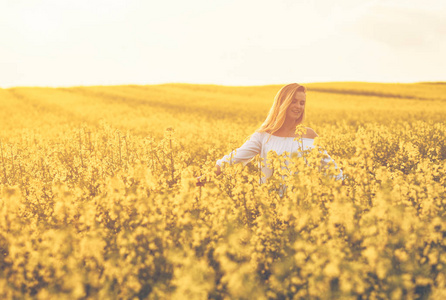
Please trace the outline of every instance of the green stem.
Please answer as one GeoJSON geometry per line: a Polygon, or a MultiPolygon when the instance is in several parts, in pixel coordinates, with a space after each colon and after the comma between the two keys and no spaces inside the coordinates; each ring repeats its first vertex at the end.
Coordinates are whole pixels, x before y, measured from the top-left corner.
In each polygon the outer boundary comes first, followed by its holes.
{"type": "Polygon", "coordinates": [[[82,150],[82,144],[81,131],[81,127],[79,127],[79,155],[80,153],[81,165],[83,169],[84,167],[83,161],[82,150]]]}
{"type": "Polygon", "coordinates": [[[171,175],[172,185],[174,181],[174,168],[173,151],[172,144],[172,140],[170,137],[169,141],[170,147],[170,151],[171,167],[171,175]]]}
{"type": "Polygon", "coordinates": [[[3,168],[4,174],[4,178],[6,184],[7,182],[7,174],[4,160],[3,151],[3,145],[0,139],[0,146],[1,156],[3,168]]]}

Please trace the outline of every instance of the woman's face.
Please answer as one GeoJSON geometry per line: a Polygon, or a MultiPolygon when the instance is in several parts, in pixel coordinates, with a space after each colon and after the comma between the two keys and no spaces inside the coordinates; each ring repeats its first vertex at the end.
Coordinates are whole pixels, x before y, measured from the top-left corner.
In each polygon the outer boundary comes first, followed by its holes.
{"type": "Polygon", "coordinates": [[[306,99],[306,95],[304,92],[300,91],[296,92],[292,101],[287,110],[286,117],[291,119],[293,120],[297,120],[301,117],[304,112],[306,99]]]}

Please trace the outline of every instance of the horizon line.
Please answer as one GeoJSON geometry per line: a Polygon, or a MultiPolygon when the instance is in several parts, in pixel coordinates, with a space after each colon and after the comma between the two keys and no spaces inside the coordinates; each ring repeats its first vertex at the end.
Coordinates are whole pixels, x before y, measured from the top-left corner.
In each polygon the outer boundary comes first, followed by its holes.
{"type": "MultiPolygon", "coordinates": [[[[108,84],[70,85],[22,85],[4,86],[0,86],[0,89],[27,88],[65,88],[88,87],[96,87],[100,86],[104,87],[121,86],[145,86],[168,85],[180,84],[189,85],[199,85],[214,86],[237,87],[257,87],[266,86],[285,85],[292,82],[284,83],[277,83],[255,84],[240,85],[232,84],[205,83],[187,82],[179,82],[171,81],[173,82],[149,83],[130,83],[108,84]]],[[[446,84],[446,81],[425,81],[403,82],[389,82],[367,81],[346,80],[344,81],[324,81],[302,82],[298,84],[308,84],[331,83],[358,83],[381,84],[446,84]]]]}

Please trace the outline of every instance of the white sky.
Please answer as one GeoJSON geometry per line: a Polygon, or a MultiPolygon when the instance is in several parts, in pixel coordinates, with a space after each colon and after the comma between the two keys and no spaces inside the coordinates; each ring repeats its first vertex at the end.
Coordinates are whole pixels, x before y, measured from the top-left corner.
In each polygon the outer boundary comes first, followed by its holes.
{"type": "Polygon", "coordinates": [[[23,86],[57,86],[135,84],[151,84],[171,82],[208,83],[231,85],[253,85],[295,82],[347,81],[399,82],[446,81],[446,0],[365,0],[144,0],[0,0],[0,87],[23,86]]]}

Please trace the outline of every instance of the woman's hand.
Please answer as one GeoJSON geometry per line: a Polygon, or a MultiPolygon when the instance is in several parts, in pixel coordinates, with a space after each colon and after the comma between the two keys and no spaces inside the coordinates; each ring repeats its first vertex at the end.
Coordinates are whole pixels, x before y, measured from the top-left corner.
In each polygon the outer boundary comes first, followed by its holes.
{"type": "Polygon", "coordinates": [[[199,176],[198,178],[197,176],[196,186],[204,186],[204,185],[206,182],[206,180],[202,178],[204,176],[199,176]]]}
{"type": "MultiPolygon", "coordinates": [[[[206,177],[203,176],[203,175],[196,178],[196,186],[204,186],[207,181],[206,182],[206,177]]],[[[215,172],[214,170],[216,176],[220,175],[222,172],[220,166],[216,165],[216,167],[215,172]]],[[[211,182],[210,180],[209,182],[211,182]]]]}

